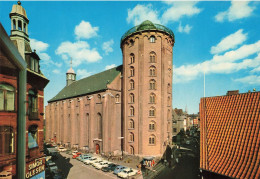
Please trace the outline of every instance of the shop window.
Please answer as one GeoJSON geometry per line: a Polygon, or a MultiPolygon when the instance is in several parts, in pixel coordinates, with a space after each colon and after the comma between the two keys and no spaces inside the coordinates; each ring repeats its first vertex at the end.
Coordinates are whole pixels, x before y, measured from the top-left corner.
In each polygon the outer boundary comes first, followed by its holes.
{"type": "Polygon", "coordinates": [[[15,141],[13,127],[9,126],[0,126],[0,156],[3,155],[3,156],[9,154],[14,153],[15,149],[15,144],[14,139],[15,141]]]}
{"type": "Polygon", "coordinates": [[[29,109],[28,107],[29,117],[31,119],[38,119],[38,102],[37,93],[35,91],[31,90],[29,90],[28,99],[29,97],[29,109]]]}
{"type": "Polygon", "coordinates": [[[15,88],[10,85],[6,84],[0,84],[0,111],[14,111],[15,109],[15,88]]]}
{"type": "Polygon", "coordinates": [[[28,147],[29,149],[33,148],[38,147],[38,126],[36,125],[31,125],[28,130],[28,147]]]}

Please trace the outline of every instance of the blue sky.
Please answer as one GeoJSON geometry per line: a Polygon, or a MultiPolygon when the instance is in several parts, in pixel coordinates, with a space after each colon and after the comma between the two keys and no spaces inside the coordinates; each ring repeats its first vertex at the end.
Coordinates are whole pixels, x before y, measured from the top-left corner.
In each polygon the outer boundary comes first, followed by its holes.
{"type": "MultiPolygon", "coordinates": [[[[65,74],[69,67],[69,57],[73,57],[73,68],[77,74],[77,80],[115,66],[122,64],[122,55],[120,47],[120,38],[127,30],[147,19],[166,26],[175,33],[175,44],[173,48],[173,108],[187,108],[189,113],[197,113],[199,109],[199,101],[203,94],[203,73],[206,73],[206,96],[214,96],[225,95],[228,90],[239,90],[244,93],[255,88],[259,91],[260,85],[260,2],[211,1],[193,2],[162,2],[158,1],[110,2],[89,2],[85,1],[71,2],[43,2],[22,1],[22,6],[26,9],[27,15],[30,21],[28,29],[32,48],[36,49],[41,59],[41,70],[50,81],[45,90],[45,103],[59,92],[66,84],[65,74]]],[[[9,16],[12,6],[15,2],[6,2],[0,1],[0,20],[9,35],[11,26],[9,16]]]]}

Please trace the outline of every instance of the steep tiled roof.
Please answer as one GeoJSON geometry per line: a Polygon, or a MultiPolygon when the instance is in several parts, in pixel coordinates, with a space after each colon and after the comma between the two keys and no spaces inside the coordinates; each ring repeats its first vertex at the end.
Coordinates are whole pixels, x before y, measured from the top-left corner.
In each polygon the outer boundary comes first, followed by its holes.
{"type": "Polygon", "coordinates": [[[108,70],[107,70],[97,74],[91,76],[74,82],[68,86],[64,87],[57,95],[47,102],[52,102],[60,100],[74,97],[95,92],[100,91],[107,89],[107,84],[109,84],[121,73],[122,69],[122,65],[119,66],[108,70]]]}
{"type": "Polygon", "coordinates": [[[260,109],[260,92],[254,92],[252,93],[247,93],[234,95],[202,98],[200,102],[201,131],[200,154],[200,168],[208,171],[235,178],[260,178],[260,115],[259,117],[260,109]]]}

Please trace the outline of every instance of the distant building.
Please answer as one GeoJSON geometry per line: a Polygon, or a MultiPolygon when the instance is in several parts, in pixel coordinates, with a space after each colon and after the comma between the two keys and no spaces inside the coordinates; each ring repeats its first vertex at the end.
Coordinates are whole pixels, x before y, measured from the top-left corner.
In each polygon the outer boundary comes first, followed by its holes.
{"type": "Polygon", "coordinates": [[[17,177],[16,164],[23,166],[20,159],[24,157],[26,164],[22,170],[26,170],[25,176],[18,176],[21,177],[30,178],[37,175],[39,177],[44,175],[45,168],[44,164],[43,141],[44,137],[43,128],[43,115],[44,111],[43,107],[44,89],[49,81],[41,72],[39,62],[40,58],[35,52],[31,50],[28,32],[28,25],[29,21],[27,17],[25,9],[20,4],[19,0],[17,5],[13,5],[10,15],[11,23],[11,34],[9,38],[1,25],[1,37],[3,38],[0,50],[0,132],[0,171],[10,171],[12,175],[17,177]],[[18,70],[22,66],[13,62],[14,57],[19,59],[23,59],[27,68],[23,77],[18,70]],[[19,82],[24,77],[25,79],[24,83],[19,82]],[[22,95],[27,99],[20,99],[22,95]],[[23,94],[21,90],[22,86],[24,89],[23,94]],[[22,111],[25,104],[26,110],[22,111]],[[31,165],[37,167],[28,167],[31,165]],[[20,122],[24,120],[24,124],[20,122]],[[5,47],[6,43],[9,46],[5,47]],[[10,44],[11,41],[14,44],[10,44]],[[24,141],[26,141],[24,146],[24,141]]]}
{"type": "Polygon", "coordinates": [[[190,114],[188,115],[189,127],[190,127],[194,126],[199,127],[199,121],[200,123],[199,119],[199,115],[197,114],[190,114]]]}
{"type": "Polygon", "coordinates": [[[73,147],[86,148],[94,152],[108,154],[122,149],[127,153],[131,155],[148,156],[161,156],[164,152],[171,140],[172,92],[172,48],[174,44],[174,35],[172,31],[166,27],[149,21],[145,21],[139,25],[134,27],[126,32],[121,39],[121,48],[123,56],[123,65],[80,80],[76,81],[76,75],[72,68],[67,72],[67,86],[62,89],[55,97],[48,101],[48,105],[46,108],[46,139],[52,141],[73,147]]]}
{"type": "Polygon", "coordinates": [[[237,91],[229,91],[226,96],[221,96],[201,98],[200,105],[201,134],[200,139],[200,170],[201,168],[203,178],[223,178],[227,177],[236,178],[249,178],[253,179],[260,178],[260,114],[260,92],[243,93],[241,94],[237,91]]]}
{"type": "Polygon", "coordinates": [[[176,136],[181,130],[184,130],[184,126],[186,127],[187,114],[181,109],[178,109],[176,108],[172,110],[172,136],[176,136]]]}

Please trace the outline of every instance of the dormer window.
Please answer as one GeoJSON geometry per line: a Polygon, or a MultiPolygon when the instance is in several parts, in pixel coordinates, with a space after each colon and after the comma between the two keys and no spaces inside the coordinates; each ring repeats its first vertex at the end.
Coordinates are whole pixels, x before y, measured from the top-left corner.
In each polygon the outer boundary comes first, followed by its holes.
{"type": "Polygon", "coordinates": [[[38,74],[39,70],[39,61],[33,58],[31,58],[30,63],[30,69],[33,71],[37,72],[38,74]]]}

